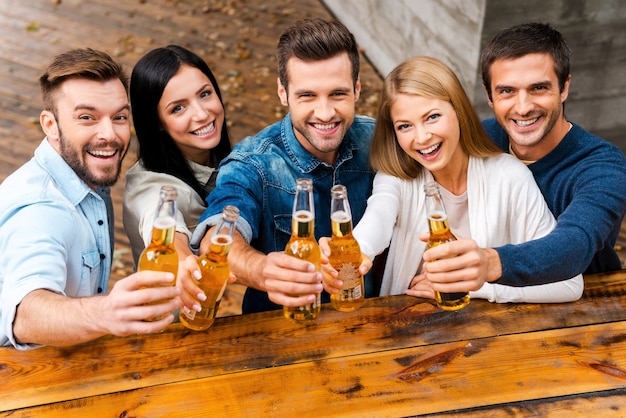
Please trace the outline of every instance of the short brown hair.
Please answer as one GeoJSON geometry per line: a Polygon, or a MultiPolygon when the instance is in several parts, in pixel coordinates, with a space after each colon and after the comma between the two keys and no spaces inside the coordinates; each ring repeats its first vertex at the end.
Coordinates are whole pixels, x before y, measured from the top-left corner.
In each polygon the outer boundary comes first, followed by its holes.
{"type": "Polygon", "coordinates": [[[128,77],[121,63],[115,60],[107,53],[89,48],[83,49],[74,49],[58,55],[51,62],[45,72],[39,79],[42,94],[44,109],[55,112],[54,103],[54,93],[62,83],[71,78],[83,78],[98,81],[106,81],[119,78],[128,94],[128,77]]]}
{"type": "Polygon", "coordinates": [[[375,170],[404,179],[416,178],[424,167],[406,154],[397,141],[390,113],[391,106],[398,94],[415,95],[443,100],[451,104],[457,115],[460,131],[460,144],[464,152],[471,156],[484,157],[494,155],[501,152],[489,138],[484,129],[478,116],[457,77],[451,69],[440,61],[434,58],[421,56],[408,59],[392,70],[384,80],[378,114],[370,150],[370,161],[375,170]]]}
{"type": "Polygon", "coordinates": [[[287,91],[289,78],[287,67],[288,60],[294,56],[303,61],[319,61],[331,58],[346,51],[352,65],[353,86],[356,86],[360,70],[360,58],[358,48],[354,36],[344,25],[337,21],[316,18],[297,21],[294,25],[286,29],[280,37],[278,43],[276,53],[278,68],[278,75],[281,83],[287,91]]]}
{"type": "Polygon", "coordinates": [[[558,79],[561,93],[570,74],[570,61],[571,51],[562,34],[549,24],[537,23],[532,22],[516,25],[503,30],[497,33],[483,49],[480,58],[483,83],[486,89],[489,99],[492,100],[490,68],[494,62],[501,59],[505,60],[519,58],[529,54],[549,54],[554,62],[554,69],[558,79]]]}

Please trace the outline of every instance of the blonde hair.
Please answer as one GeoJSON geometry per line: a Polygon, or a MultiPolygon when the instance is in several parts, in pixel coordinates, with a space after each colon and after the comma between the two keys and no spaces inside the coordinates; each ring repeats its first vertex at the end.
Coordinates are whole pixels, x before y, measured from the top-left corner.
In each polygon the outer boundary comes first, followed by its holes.
{"type": "Polygon", "coordinates": [[[392,70],[384,80],[378,114],[370,151],[370,162],[375,170],[404,179],[416,178],[423,169],[422,165],[406,154],[399,145],[396,138],[390,112],[391,106],[398,94],[418,95],[423,97],[443,100],[451,104],[457,115],[460,131],[460,144],[463,151],[470,156],[485,157],[501,153],[500,149],[490,140],[460,82],[452,70],[440,61],[431,57],[421,56],[408,59],[392,70]]]}

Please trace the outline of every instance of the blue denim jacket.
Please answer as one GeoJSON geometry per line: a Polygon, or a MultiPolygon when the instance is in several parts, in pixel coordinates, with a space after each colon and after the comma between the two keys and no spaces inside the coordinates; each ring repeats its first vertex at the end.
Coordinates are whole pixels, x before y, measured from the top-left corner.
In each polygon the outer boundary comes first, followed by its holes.
{"type": "MultiPolygon", "coordinates": [[[[216,187],[207,199],[208,207],[202,216],[192,238],[192,247],[197,249],[206,230],[218,222],[223,208],[227,205],[237,206],[240,210],[240,217],[237,223],[237,229],[254,248],[264,253],[283,251],[291,235],[291,221],[296,179],[302,177],[312,178],[314,187],[315,225],[315,235],[318,239],[323,236],[331,236],[330,213],[330,188],[337,183],[347,187],[354,225],[362,218],[371,191],[374,174],[369,164],[369,146],[375,122],[372,118],[356,116],[342,143],[334,167],[324,163],[305,150],[297,140],[288,114],[284,119],[262,130],[255,136],[246,138],[236,145],[229,156],[220,164],[216,187]]],[[[244,299],[244,313],[268,310],[279,306],[270,302],[266,293],[249,288],[244,299]]]]}

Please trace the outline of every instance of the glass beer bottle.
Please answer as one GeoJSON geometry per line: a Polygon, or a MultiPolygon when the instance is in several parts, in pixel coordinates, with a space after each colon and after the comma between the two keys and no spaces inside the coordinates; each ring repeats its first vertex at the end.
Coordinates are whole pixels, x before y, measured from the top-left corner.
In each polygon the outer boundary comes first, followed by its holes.
{"type": "MultiPolygon", "coordinates": [[[[316,267],[316,271],[320,271],[321,263],[321,252],[314,236],[314,211],[313,188],[312,180],[300,178],[296,183],[296,191],[292,214],[292,232],[291,237],[285,248],[285,253],[294,257],[311,262],[316,267]]],[[[321,304],[321,294],[317,294],[316,301],[307,305],[298,307],[283,307],[283,313],[286,318],[301,322],[307,322],[317,319],[319,315],[321,304]]]]}
{"type": "MultiPolygon", "coordinates": [[[[155,215],[150,244],[145,248],[140,257],[138,263],[137,271],[148,270],[170,272],[176,276],[178,269],[178,256],[174,244],[176,221],[176,202],[177,192],[175,188],[170,186],[162,186],[160,193],[160,197],[155,215]]],[[[163,315],[155,318],[147,319],[147,321],[155,321],[163,318],[167,315],[163,315]]],[[[168,302],[163,300],[150,303],[152,305],[168,302]]],[[[170,285],[175,286],[175,279],[170,285]]]]}
{"type": "Polygon", "coordinates": [[[338,278],[343,281],[343,286],[339,294],[331,294],[331,305],[339,311],[348,312],[358,309],[364,302],[364,284],[363,277],[358,270],[362,259],[360,246],[352,234],[352,220],[346,187],[342,185],[335,185],[331,190],[331,219],[332,237],[329,242],[330,250],[329,263],[339,274],[338,278]]]}
{"type": "MultiPolygon", "coordinates": [[[[441,244],[457,240],[450,230],[447,215],[439,190],[437,183],[431,182],[425,185],[426,201],[426,206],[430,233],[430,237],[426,246],[427,250],[441,244]]],[[[468,292],[461,292],[447,293],[435,291],[435,295],[438,306],[442,309],[452,311],[459,310],[468,305],[470,301],[470,297],[468,292]]]]}
{"type": "Polygon", "coordinates": [[[187,313],[181,309],[179,315],[180,322],[189,329],[200,331],[208,329],[213,323],[230,276],[230,268],[227,258],[233,239],[237,219],[239,215],[239,209],[234,206],[226,206],[222,213],[222,218],[212,233],[209,250],[198,258],[198,265],[202,274],[202,278],[196,282],[208,298],[201,302],[201,311],[197,312],[193,310],[187,313]]]}

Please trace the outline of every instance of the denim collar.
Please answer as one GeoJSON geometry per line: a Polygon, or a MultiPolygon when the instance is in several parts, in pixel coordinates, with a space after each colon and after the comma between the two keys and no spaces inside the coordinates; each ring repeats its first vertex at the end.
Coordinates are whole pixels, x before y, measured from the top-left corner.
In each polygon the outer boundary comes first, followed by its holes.
{"type": "MultiPolygon", "coordinates": [[[[281,123],[281,132],[280,137],[284,147],[292,162],[296,166],[304,173],[311,173],[321,165],[328,168],[333,168],[329,164],[320,160],[314,156],[301,145],[295,135],[289,112],[281,123]]],[[[334,167],[340,166],[344,161],[349,160],[353,157],[353,151],[359,148],[352,136],[352,125],[346,133],[341,143],[334,167]]]]}

